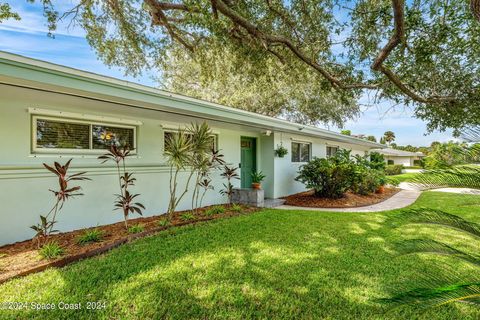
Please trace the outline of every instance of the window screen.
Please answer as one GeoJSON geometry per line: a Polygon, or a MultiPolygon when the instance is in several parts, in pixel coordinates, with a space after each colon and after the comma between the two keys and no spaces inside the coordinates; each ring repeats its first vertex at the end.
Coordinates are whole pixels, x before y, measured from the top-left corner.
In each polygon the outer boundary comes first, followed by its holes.
{"type": "Polygon", "coordinates": [[[42,119],[36,119],[36,144],[37,148],[60,149],[89,149],[89,134],[90,126],[86,124],[73,123],[42,119]]]}
{"type": "Polygon", "coordinates": [[[134,132],[133,128],[127,128],[117,127],[102,125],[92,125],[92,133],[93,149],[106,149],[113,145],[118,146],[123,146],[127,145],[132,149],[134,145],[134,132]]]}
{"type": "Polygon", "coordinates": [[[310,160],[311,156],[311,144],[308,143],[292,142],[291,148],[292,162],[307,162],[310,160]]]}

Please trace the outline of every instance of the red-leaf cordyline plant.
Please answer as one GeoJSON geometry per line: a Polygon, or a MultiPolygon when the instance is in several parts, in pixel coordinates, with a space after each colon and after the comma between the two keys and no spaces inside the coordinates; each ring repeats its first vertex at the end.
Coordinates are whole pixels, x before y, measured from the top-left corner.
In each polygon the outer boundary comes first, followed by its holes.
{"type": "Polygon", "coordinates": [[[131,194],[128,190],[128,186],[134,186],[136,179],[132,177],[132,173],[128,173],[126,169],[125,159],[132,154],[128,144],[120,147],[111,144],[109,151],[105,154],[98,157],[104,163],[108,161],[113,161],[116,165],[118,177],[120,193],[116,195],[117,199],[114,203],[115,210],[122,210],[126,229],[128,232],[128,217],[130,213],[137,213],[142,216],[142,209],[145,209],[144,205],[138,202],[133,202],[135,198],[139,196],[139,194],[131,194]]]}
{"type": "Polygon", "coordinates": [[[69,182],[72,181],[91,180],[83,175],[87,172],[81,172],[70,175],[68,175],[68,170],[72,160],[71,158],[64,166],[57,162],[54,162],[54,166],[50,166],[44,163],[43,164],[45,168],[57,176],[58,178],[59,190],[53,190],[49,189],[54,195],[56,200],[54,205],[50,211],[44,216],[40,214],[40,223],[31,227],[36,233],[34,238],[37,242],[39,247],[43,241],[47,239],[49,235],[59,231],[53,229],[56,222],[56,216],[63,207],[65,201],[72,197],[82,195],[84,194],[76,192],[82,188],[79,186],[69,187],[69,182]]]}
{"type": "Polygon", "coordinates": [[[231,182],[232,179],[239,179],[239,175],[237,173],[237,169],[239,168],[234,167],[224,166],[224,170],[221,176],[227,179],[227,184],[223,184],[225,188],[219,192],[223,195],[227,195],[230,205],[232,202],[233,188],[234,188],[233,184],[231,182]]]}

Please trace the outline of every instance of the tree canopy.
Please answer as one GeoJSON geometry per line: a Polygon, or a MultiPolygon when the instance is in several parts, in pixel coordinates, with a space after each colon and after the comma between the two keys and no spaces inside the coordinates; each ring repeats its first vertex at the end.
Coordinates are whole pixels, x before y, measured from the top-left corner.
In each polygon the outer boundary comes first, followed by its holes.
{"type": "MultiPolygon", "coordinates": [[[[374,90],[378,98],[413,107],[416,116],[428,122],[429,129],[461,128],[467,124],[480,124],[480,73],[478,61],[480,50],[480,24],[472,13],[477,6],[467,0],[449,1],[425,0],[359,0],[355,1],[333,0],[292,0],[287,2],[276,0],[181,0],[163,2],[156,0],[111,0],[105,1],[81,0],[71,10],[59,14],[52,9],[51,0],[42,0],[50,24],[56,16],[71,19],[85,29],[88,42],[106,64],[124,67],[127,73],[138,74],[145,68],[163,67],[177,47],[193,57],[207,48],[223,48],[238,63],[248,67],[239,70],[243,79],[257,79],[259,71],[274,75],[277,67],[282,79],[297,79],[304,72],[307,79],[303,80],[304,85],[313,82],[306,90],[313,90],[318,95],[325,95],[334,111],[341,106],[339,102],[349,102],[367,91],[374,90]]],[[[199,63],[200,74],[211,74],[211,63],[199,63]]],[[[224,59],[221,50],[211,50],[211,61],[224,59]]],[[[291,104],[305,103],[305,107],[295,109],[303,112],[308,109],[308,100],[295,98],[291,104]]],[[[251,84],[244,82],[245,88],[252,88],[251,84]]]]}

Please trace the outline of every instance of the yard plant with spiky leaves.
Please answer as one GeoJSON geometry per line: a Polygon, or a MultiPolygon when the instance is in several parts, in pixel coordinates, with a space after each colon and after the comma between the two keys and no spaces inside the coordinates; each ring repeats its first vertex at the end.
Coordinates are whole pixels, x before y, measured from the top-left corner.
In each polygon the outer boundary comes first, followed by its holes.
{"type": "Polygon", "coordinates": [[[58,214],[67,200],[75,196],[80,196],[84,194],[78,192],[82,188],[79,186],[70,187],[69,182],[74,181],[91,180],[84,176],[87,172],[80,172],[70,175],[69,176],[68,172],[72,158],[63,165],[55,161],[53,166],[50,166],[45,163],[42,164],[46,169],[54,174],[58,177],[58,190],[48,189],[55,195],[55,203],[51,210],[45,215],[40,215],[40,223],[31,227],[36,233],[34,238],[39,246],[47,239],[49,235],[59,231],[53,229],[55,224],[57,223],[56,218],[58,214]]]}
{"type": "Polygon", "coordinates": [[[98,157],[98,159],[104,163],[108,161],[113,161],[116,166],[119,184],[120,193],[116,195],[117,199],[114,203],[114,210],[122,210],[124,219],[125,227],[127,231],[129,230],[128,223],[128,216],[132,213],[136,213],[142,216],[142,212],[145,208],[143,204],[138,202],[134,202],[139,195],[140,194],[131,194],[128,189],[130,186],[134,186],[136,179],[134,178],[132,173],[128,173],[126,167],[125,159],[131,155],[131,150],[127,144],[121,147],[111,145],[107,153],[98,157]]]}

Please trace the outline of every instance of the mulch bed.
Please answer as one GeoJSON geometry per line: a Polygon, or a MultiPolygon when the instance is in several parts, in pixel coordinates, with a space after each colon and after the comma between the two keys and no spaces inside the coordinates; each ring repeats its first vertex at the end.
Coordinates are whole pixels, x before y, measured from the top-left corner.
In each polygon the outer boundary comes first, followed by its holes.
{"type": "Polygon", "coordinates": [[[36,242],[29,240],[6,245],[0,247],[0,284],[12,278],[42,271],[50,267],[61,267],[73,262],[89,257],[100,254],[133,240],[154,234],[160,231],[168,229],[175,226],[180,226],[198,223],[199,222],[251,213],[259,210],[259,208],[253,207],[242,206],[242,211],[236,212],[230,209],[230,205],[223,205],[226,210],[221,214],[206,216],[204,212],[211,207],[205,207],[199,209],[195,219],[186,221],[181,218],[182,214],[192,211],[180,211],[175,213],[169,226],[159,226],[159,221],[165,219],[165,215],[156,216],[132,219],[129,220],[129,226],[140,224],[144,226],[144,231],[136,234],[129,234],[125,228],[124,222],[120,222],[108,225],[95,227],[103,232],[102,241],[81,245],[77,243],[77,238],[87,230],[95,228],[82,229],[53,235],[49,237],[48,241],[57,241],[64,250],[64,254],[59,258],[54,260],[42,259],[39,255],[36,242]]]}
{"type": "Polygon", "coordinates": [[[385,192],[381,194],[374,193],[367,195],[360,195],[349,192],[346,193],[344,197],[337,199],[332,199],[315,197],[313,191],[309,191],[296,194],[285,197],[282,198],[286,200],[285,205],[304,207],[329,208],[347,208],[367,206],[381,202],[391,197],[401,190],[397,188],[385,188],[385,192]]]}

